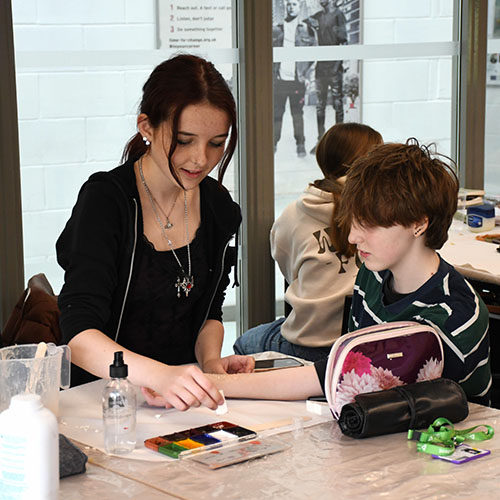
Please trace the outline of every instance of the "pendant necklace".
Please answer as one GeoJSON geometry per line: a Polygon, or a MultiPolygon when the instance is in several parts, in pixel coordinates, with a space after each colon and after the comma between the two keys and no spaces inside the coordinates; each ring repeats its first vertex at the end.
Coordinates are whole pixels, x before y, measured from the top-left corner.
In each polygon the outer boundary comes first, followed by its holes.
{"type": "Polygon", "coordinates": [[[170,216],[176,203],[176,202],[178,195],[176,195],[168,213],[168,214],[165,213],[161,206],[153,196],[152,198],[153,200],[156,205],[162,213],[165,218],[165,224],[162,226],[166,229],[170,229],[175,225],[170,221],[170,216]]]}
{"type": "Polygon", "coordinates": [[[177,297],[180,298],[182,290],[187,298],[194,285],[194,278],[191,273],[191,262],[189,238],[188,221],[187,195],[184,189],[184,210],[185,230],[188,261],[188,272],[185,271],[174,249],[171,241],[168,237],[165,231],[166,226],[164,227],[158,212],[152,195],[144,177],[142,166],[142,156],[139,161],[139,174],[146,193],[163,236],[167,242],[180,268],[180,273],[174,285],[177,289],[177,297]]]}

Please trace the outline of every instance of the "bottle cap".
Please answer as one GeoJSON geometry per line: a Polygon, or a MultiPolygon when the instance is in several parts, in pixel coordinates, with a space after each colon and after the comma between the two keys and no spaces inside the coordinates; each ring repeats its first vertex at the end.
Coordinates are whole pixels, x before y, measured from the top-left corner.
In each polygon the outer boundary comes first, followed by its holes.
{"type": "Polygon", "coordinates": [[[495,216],[495,209],[494,205],[486,203],[481,205],[468,207],[467,209],[467,213],[468,215],[473,214],[479,215],[483,217],[490,218],[494,218],[495,216]]]}
{"type": "Polygon", "coordinates": [[[19,394],[12,397],[10,403],[10,408],[14,408],[26,410],[34,410],[42,408],[43,406],[42,400],[40,395],[32,393],[27,393],[25,394],[19,394]]]}
{"type": "Polygon", "coordinates": [[[118,351],[114,353],[114,360],[110,367],[109,373],[111,378],[126,378],[128,375],[128,365],[124,363],[123,358],[123,351],[118,351]]]}

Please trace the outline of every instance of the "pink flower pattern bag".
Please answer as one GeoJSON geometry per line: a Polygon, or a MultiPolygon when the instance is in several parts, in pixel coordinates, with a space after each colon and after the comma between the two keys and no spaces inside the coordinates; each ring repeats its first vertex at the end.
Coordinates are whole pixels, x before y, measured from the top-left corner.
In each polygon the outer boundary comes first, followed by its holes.
{"type": "Polygon", "coordinates": [[[334,417],[338,419],[342,408],[345,404],[354,402],[354,398],[358,394],[390,389],[397,386],[439,378],[443,370],[443,349],[441,340],[438,334],[432,327],[414,322],[390,322],[361,329],[344,335],[337,339],[330,352],[326,369],[325,388],[326,397],[334,417]]]}

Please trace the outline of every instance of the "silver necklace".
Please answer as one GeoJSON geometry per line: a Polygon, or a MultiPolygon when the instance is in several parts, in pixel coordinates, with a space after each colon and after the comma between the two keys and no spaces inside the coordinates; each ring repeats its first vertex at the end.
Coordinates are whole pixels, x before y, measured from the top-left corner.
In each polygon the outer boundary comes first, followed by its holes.
{"type": "Polygon", "coordinates": [[[176,203],[176,202],[178,195],[176,195],[168,213],[168,214],[165,213],[161,206],[153,196],[152,198],[155,204],[159,209],[162,213],[165,218],[165,224],[162,226],[166,229],[170,229],[175,225],[170,221],[170,216],[176,203]]]}
{"type": "Polygon", "coordinates": [[[189,237],[188,224],[187,194],[184,189],[184,215],[187,251],[188,257],[188,272],[185,271],[174,249],[171,241],[168,237],[158,212],[151,193],[144,176],[142,166],[142,156],[139,161],[139,172],[141,180],[151,205],[162,234],[169,246],[180,268],[181,273],[177,278],[176,282],[174,285],[177,289],[177,297],[180,298],[182,290],[187,298],[194,285],[194,278],[191,273],[191,263],[189,237]]]}

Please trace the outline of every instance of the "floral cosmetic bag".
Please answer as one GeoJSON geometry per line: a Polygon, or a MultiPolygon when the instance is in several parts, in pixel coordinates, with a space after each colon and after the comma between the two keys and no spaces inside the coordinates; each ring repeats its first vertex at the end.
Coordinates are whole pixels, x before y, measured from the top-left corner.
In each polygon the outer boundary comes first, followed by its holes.
{"type": "Polygon", "coordinates": [[[338,420],[343,404],[352,403],[357,394],[374,392],[412,383],[439,378],[443,370],[443,346],[438,334],[432,327],[414,322],[391,322],[361,329],[341,336],[333,345],[327,363],[325,386],[326,397],[334,417],[338,420]]]}

